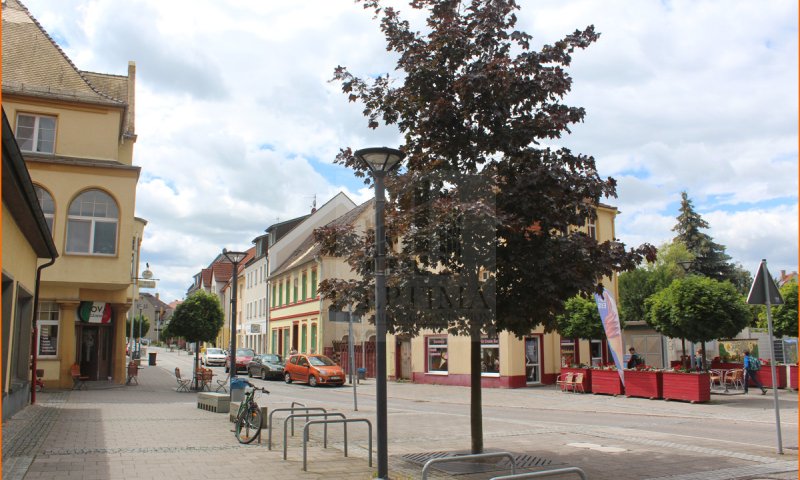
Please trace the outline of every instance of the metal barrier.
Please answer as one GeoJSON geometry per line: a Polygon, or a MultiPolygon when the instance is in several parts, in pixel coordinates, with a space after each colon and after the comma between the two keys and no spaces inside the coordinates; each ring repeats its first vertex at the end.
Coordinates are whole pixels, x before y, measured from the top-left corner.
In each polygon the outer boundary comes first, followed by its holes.
{"type": "MultiPolygon", "coordinates": [[[[303,411],[318,411],[327,412],[326,408],[316,407],[307,407],[299,408],[293,407],[291,408],[281,408],[272,410],[269,414],[268,431],[268,449],[271,450],[272,448],[272,418],[274,413],[279,412],[283,412],[290,411],[288,412],[303,411]]],[[[294,435],[294,422],[292,425],[292,435],[294,435]]]]}
{"type": "Polygon", "coordinates": [[[306,422],[303,432],[303,470],[307,472],[307,444],[309,436],[309,427],[313,424],[324,424],[327,429],[327,424],[336,423],[344,423],[344,456],[348,457],[347,423],[365,422],[368,426],[368,455],[369,467],[372,467],[372,423],[367,419],[360,418],[358,419],[326,420],[314,420],[306,422]]]}
{"type": "MultiPolygon", "coordinates": [[[[289,419],[293,419],[293,417],[324,417],[327,419],[328,416],[335,416],[343,418],[341,419],[346,419],[345,415],[341,413],[335,412],[330,413],[307,414],[294,414],[287,417],[284,422],[283,439],[283,459],[286,460],[287,458],[287,423],[289,419]]],[[[327,448],[327,423],[324,430],[324,448],[327,448]]]]}
{"type": "Polygon", "coordinates": [[[465,459],[480,459],[502,457],[507,457],[511,463],[512,475],[516,473],[516,461],[513,455],[508,452],[497,452],[495,453],[486,453],[478,454],[460,455],[448,457],[435,458],[427,461],[423,467],[422,474],[422,480],[427,480],[428,469],[434,464],[439,463],[446,463],[464,460],[465,459]]]}
{"type": "Polygon", "coordinates": [[[509,480],[528,479],[559,475],[574,473],[578,474],[582,480],[588,480],[587,476],[583,470],[577,467],[568,467],[565,468],[543,471],[495,477],[493,477],[489,480],[509,480]]]}

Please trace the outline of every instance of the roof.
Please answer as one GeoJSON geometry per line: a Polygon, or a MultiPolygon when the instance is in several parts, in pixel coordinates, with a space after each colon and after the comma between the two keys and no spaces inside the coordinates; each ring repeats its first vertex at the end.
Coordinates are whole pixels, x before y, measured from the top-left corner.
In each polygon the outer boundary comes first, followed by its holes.
{"type": "Polygon", "coordinates": [[[162,301],[154,295],[149,293],[141,292],[139,296],[146,298],[148,302],[152,304],[153,306],[162,308],[167,309],[171,307],[169,305],[162,301]]]}
{"type": "Polygon", "coordinates": [[[32,15],[18,0],[4,0],[2,6],[2,88],[4,94],[16,94],[123,107],[127,106],[127,78],[124,96],[120,95],[119,81],[110,78],[100,79],[97,74],[81,72],[32,15]],[[90,81],[90,77],[103,84],[110,91],[104,91],[90,81]]]}
{"type": "MultiPolygon", "coordinates": [[[[315,240],[313,231],[309,235],[287,259],[270,277],[276,277],[297,266],[302,265],[311,261],[320,253],[321,247],[315,240]]],[[[373,198],[350,210],[343,215],[328,223],[326,226],[339,226],[352,225],[360,215],[374,204],[374,198],[373,198]]]]}

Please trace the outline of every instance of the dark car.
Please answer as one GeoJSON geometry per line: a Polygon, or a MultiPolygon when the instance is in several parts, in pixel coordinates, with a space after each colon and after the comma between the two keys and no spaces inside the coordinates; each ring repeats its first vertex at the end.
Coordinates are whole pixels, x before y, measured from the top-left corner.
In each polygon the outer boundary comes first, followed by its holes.
{"type": "Polygon", "coordinates": [[[283,377],[284,368],[282,360],[279,355],[271,354],[256,355],[248,365],[248,377],[259,377],[264,380],[269,379],[282,379],[283,377]]]}
{"type": "MultiPolygon", "coordinates": [[[[236,371],[247,370],[248,365],[255,355],[254,350],[245,348],[240,348],[236,350],[236,356],[235,360],[236,364],[236,371]]],[[[230,369],[230,352],[226,357],[225,368],[225,372],[228,373],[230,369]]]]}

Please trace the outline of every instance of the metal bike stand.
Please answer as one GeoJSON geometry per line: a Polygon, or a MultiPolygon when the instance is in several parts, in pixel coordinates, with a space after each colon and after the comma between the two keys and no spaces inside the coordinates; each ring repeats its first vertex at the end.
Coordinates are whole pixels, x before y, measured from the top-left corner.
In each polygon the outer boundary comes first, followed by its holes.
{"type": "Polygon", "coordinates": [[[465,460],[481,459],[501,457],[507,457],[511,463],[512,474],[516,474],[516,461],[513,455],[508,452],[496,452],[494,453],[471,454],[467,455],[459,455],[448,457],[435,458],[427,461],[423,467],[422,474],[422,480],[427,480],[428,471],[431,466],[438,463],[447,463],[465,460]]]}
{"type": "Polygon", "coordinates": [[[583,480],[588,480],[587,476],[583,470],[577,467],[569,467],[565,468],[544,471],[502,476],[497,477],[493,477],[489,480],[514,480],[538,478],[575,473],[583,480]]]}
{"type": "Polygon", "coordinates": [[[307,472],[307,446],[309,435],[309,427],[313,424],[324,424],[327,429],[327,424],[338,423],[344,423],[344,457],[348,456],[347,448],[348,444],[347,437],[347,424],[361,422],[368,424],[368,456],[369,466],[372,467],[372,423],[367,419],[359,418],[357,419],[327,420],[312,420],[307,422],[304,427],[303,434],[303,470],[307,472]]]}
{"type": "MultiPolygon", "coordinates": [[[[294,417],[326,417],[332,416],[341,417],[342,419],[346,419],[345,415],[336,411],[331,413],[307,414],[294,414],[289,416],[284,420],[283,441],[283,459],[286,460],[287,458],[287,447],[288,443],[287,438],[287,425],[288,421],[294,417]]],[[[327,448],[327,423],[324,430],[324,448],[327,448]]],[[[346,437],[346,430],[345,435],[346,437]]]]}
{"type": "MultiPolygon", "coordinates": [[[[268,419],[268,449],[271,450],[272,448],[272,418],[274,413],[279,412],[311,411],[320,411],[324,413],[328,411],[324,408],[318,407],[309,407],[299,408],[293,407],[291,408],[281,408],[272,410],[269,414],[268,419]]],[[[294,435],[294,423],[292,423],[292,435],[294,435]]]]}

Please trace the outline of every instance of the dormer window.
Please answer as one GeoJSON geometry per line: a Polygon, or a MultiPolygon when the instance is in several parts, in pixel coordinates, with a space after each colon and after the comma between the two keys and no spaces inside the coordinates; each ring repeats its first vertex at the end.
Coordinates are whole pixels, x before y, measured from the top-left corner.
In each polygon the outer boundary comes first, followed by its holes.
{"type": "Polygon", "coordinates": [[[53,154],[54,152],[56,123],[56,118],[49,116],[18,114],[17,119],[16,137],[20,150],[24,152],[29,152],[53,154]]]}

